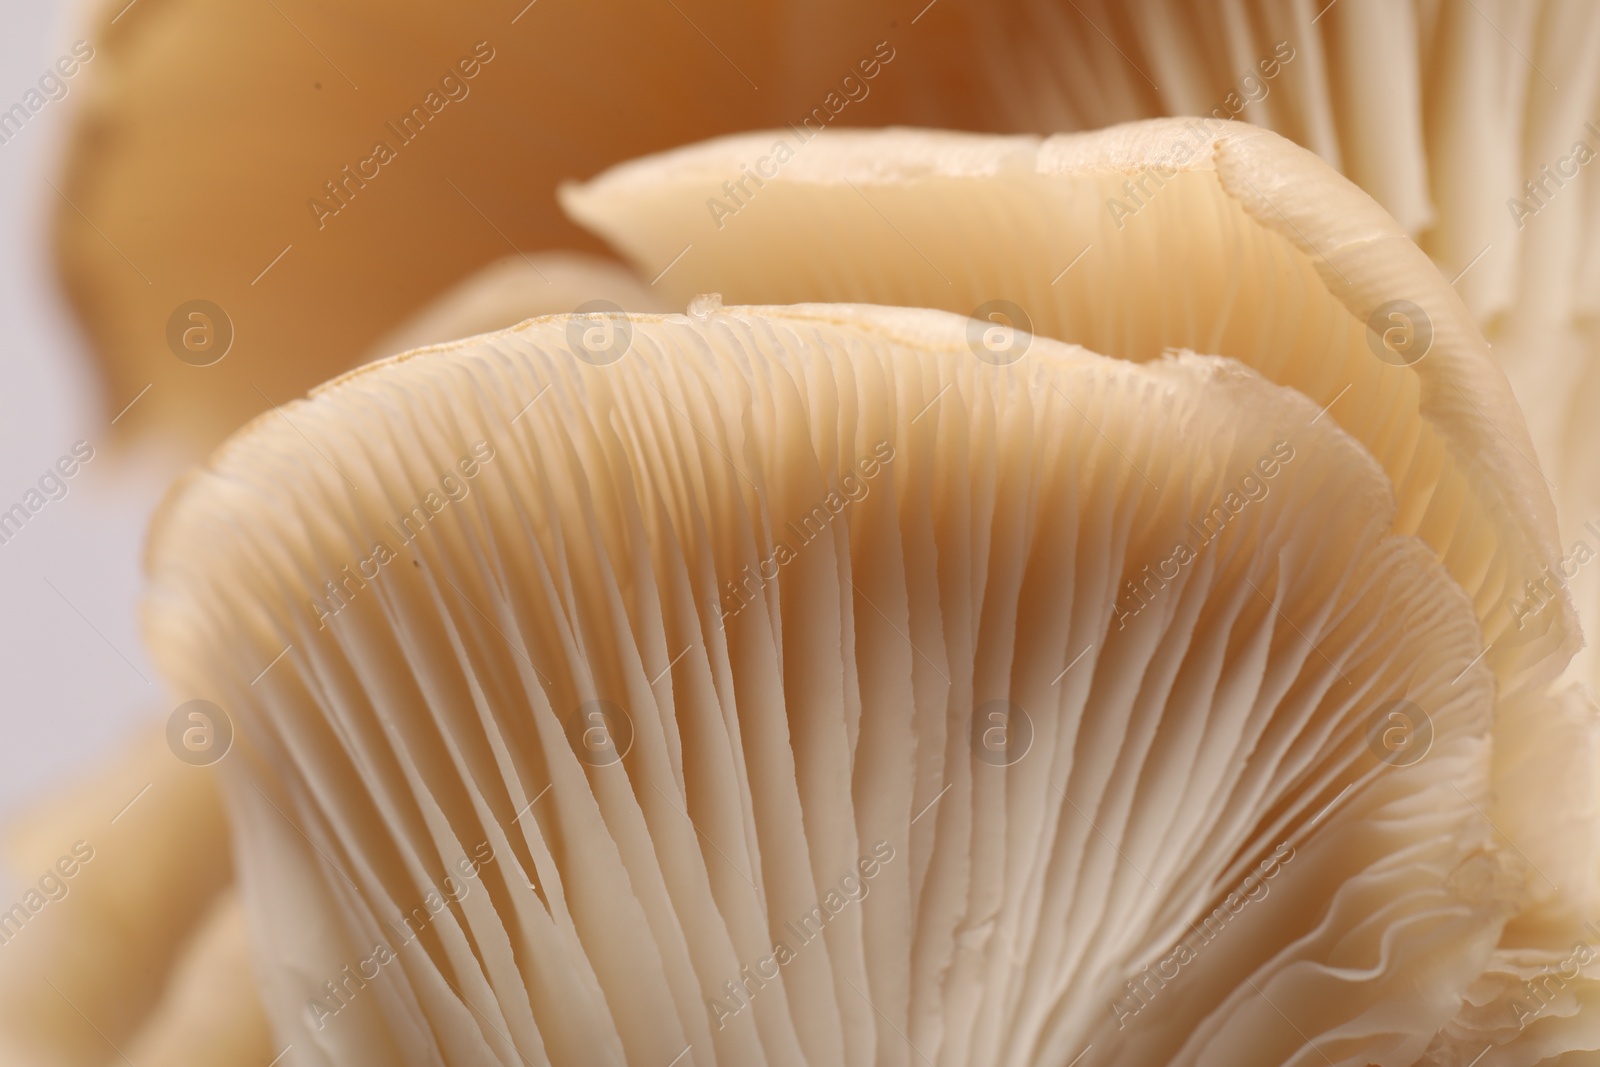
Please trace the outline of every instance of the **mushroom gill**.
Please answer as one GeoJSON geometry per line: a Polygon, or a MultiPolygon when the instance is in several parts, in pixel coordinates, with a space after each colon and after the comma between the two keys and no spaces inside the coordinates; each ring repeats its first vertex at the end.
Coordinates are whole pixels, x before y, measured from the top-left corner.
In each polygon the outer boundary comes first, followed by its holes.
{"type": "Polygon", "coordinates": [[[1535,870],[1487,978],[1440,1037],[1435,1064],[1463,1063],[1509,1041],[1504,1062],[1522,1067],[1566,1050],[1600,1048],[1600,1032],[1572,1011],[1540,1011],[1534,985],[1562,968],[1568,1001],[1600,1001],[1600,967],[1572,968],[1573,947],[1600,937],[1586,926],[1599,912],[1600,736],[1588,694],[1545,689],[1580,639],[1565,589],[1574,554],[1558,547],[1548,486],[1521,415],[1483,337],[1446,280],[1382,210],[1314,156],[1269,133],[1234,124],[1170,119],[1054,138],[991,138],[921,131],[837,132],[809,141],[793,130],[714,141],[628,164],[563,194],[569,212],[601,232],[644,270],[681,251],[682,257],[660,284],[685,291],[717,289],[734,301],[872,300],[989,315],[1136,362],[1182,346],[1236,358],[1304,395],[1366,446],[1390,476],[1399,504],[1394,530],[1426,541],[1472,598],[1499,686],[1490,820],[1535,870]],[[757,182],[726,189],[765,159],[757,182]],[[776,168],[778,140],[795,148],[776,168]]]}
{"type": "Polygon", "coordinates": [[[1183,352],[1133,363],[939,311],[842,306],[727,308],[703,297],[685,315],[560,316],[376,364],[254,421],[173,493],[151,537],[146,630],[168,679],[234,714],[237,752],[221,769],[275,1032],[307,1063],[1066,1065],[1092,1045],[1095,1064],[1410,1064],[1421,1056],[1485,967],[1533,872],[1487,820],[1496,693],[1471,599],[1424,540],[1397,530],[1396,491],[1381,461],[1308,398],[1232,360],[1183,352]],[[1026,357],[996,361],[996,340],[1026,357]]]}
{"type": "Polygon", "coordinates": [[[562,190],[568,212],[604,236],[648,275],[681,254],[657,284],[677,296],[716,290],[732,303],[854,301],[937,308],[977,315],[1139,362],[1180,347],[1235,358],[1305,395],[1366,446],[1388,473],[1400,500],[1395,529],[1427,541],[1474,600],[1499,677],[1514,689],[1550,680],[1580,640],[1569,600],[1558,590],[1528,612],[1509,611],[1560,557],[1552,503],[1517,405],[1477,326],[1439,271],[1375,202],[1313,154],[1269,132],[1238,124],[1171,118],[1052,138],[985,136],[922,130],[836,131],[814,138],[795,128],[724,138],[621,165],[587,184],[562,190]]]}

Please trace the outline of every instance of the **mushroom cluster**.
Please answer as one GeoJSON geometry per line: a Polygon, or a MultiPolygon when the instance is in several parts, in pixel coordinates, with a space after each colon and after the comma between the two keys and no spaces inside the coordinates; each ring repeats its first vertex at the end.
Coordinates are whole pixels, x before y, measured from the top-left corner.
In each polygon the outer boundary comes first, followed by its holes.
{"type": "Polygon", "coordinates": [[[593,311],[549,318],[375,364],[257,421],[176,491],[152,538],[149,637],[176,686],[234,710],[241,748],[225,777],[247,903],[273,949],[265,1006],[279,1036],[327,1062],[666,1062],[1065,1063],[1091,1046],[1103,1062],[1449,1061],[1487,1028],[1469,995],[1536,958],[1592,885],[1585,819],[1539,834],[1539,810],[1590,784],[1584,767],[1543,759],[1581,724],[1545,690],[1575,643],[1565,604],[1515,632],[1501,601],[1556,557],[1550,503],[1488,348],[1442,277],[1375,204],[1309,153],[1269,133],[1231,126],[1183,154],[1195,125],[1176,120],[1047,139],[840,131],[769,178],[717,242],[707,195],[778,132],[716,142],[622,167],[564,195],[570,210],[643,265],[687,244],[674,286],[727,294],[691,301],[686,316],[593,311]],[[1162,175],[1136,228],[1103,206],[1141,170],[1162,175]],[[1384,339],[1394,293],[1428,330],[1425,357],[1384,339]],[[438,879],[480,849],[494,861],[446,904],[438,879]]]}
{"type": "MultiPolygon", "coordinates": [[[[274,77],[304,96],[306,72],[263,73],[302,28],[192,0],[161,7],[154,29],[110,28],[71,168],[61,239],[68,282],[118,388],[153,377],[162,388],[140,419],[181,418],[198,441],[325,377],[309,397],[259,414],[171,492],[149,536],[146,637],[176,697],[228,737],[214,772],[174,764],[165,743],[129,758],[114,780],[167,781],[163,830],[83,867],[73,922],[0,962],[0,1063],[101,1063],[107,1042],[139,1063],[461,1064],[1258,1065],[1573,1067],[1600,1050],[1600,755],[1579,625],[1585,422],[1568,406],[1587,380],[1592,211],[1523,163],[1542,152],[1586,191],[1585,153],[1561,141],[1597,90],[1600,17],[1583,5],[1177,3],[930,5],[893,23],[843,4],[828,35],[793,26],[799,44],[731,4],[719,26],[777,103],[722,102],[733,69],[696,68],[676,98],[618,110],[627,89],[563,94],[586,51],[536,67],[475,45],[479,12],[384,15],[334,3],[309,28],[339,55],[383,51],[381,92],[341,97],[273,171],[222,150],[180,180],[270,190],[267,209],[159,253],[159,285],[113,275],[90,216],[157,232],[169,209],[156,133],[227,109],[274,77]],[[310,181],[409,86],[409,69],[461,74],[381,179],[310,181]],[[231,359],[174,361],[162,328],[181,291],[248,245],[268,269],[215,287],[239,334],[231,359]],[[192,71],[163,60],[244,32],[267,39],[219,94],[164,110],[192,71]],[[317,202],[315,269],[271,271],[302,239],[287,221],[300,187],[317,202]],[[522,167],[485,149],[523,122],[557,146],[522,167]],[[461,210],[445,225],[405,224],[438,184],[461,210]],[[914,120],[993,132],[843,126],[914,120]],[[461,275],[522,244],[590,251],[514,255],[461,275]],[[464,189],[453,162],[491,159],[464,189]]],[[[524,7],[548,34],[643,18],[607,55],[650,72],[650,34],[683,32],[687,15],[524,7]]],[[[34,826],[21,854],[44,868],[77,818],[69,808],[34,826]]],[[[229,204],[202,191],[183,208],[217,220],[229,204]]]]}

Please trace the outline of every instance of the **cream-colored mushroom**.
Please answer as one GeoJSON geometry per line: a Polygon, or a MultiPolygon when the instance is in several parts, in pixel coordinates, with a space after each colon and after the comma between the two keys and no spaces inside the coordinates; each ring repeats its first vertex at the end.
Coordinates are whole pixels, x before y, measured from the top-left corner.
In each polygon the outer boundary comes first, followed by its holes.
{"type": "Polygon", "coordinates": [[[1485,965],[1522,888],[1464,894],[1461,870],[1520,867],[1486,820],[1495,694],[1470,600],[1421,540],[1395,533],[1395,492],[1381,465],[1308,399],[1229,361],[1186,354],[1136,365],[1022,334],[1026,358],[999,366],[975,321],[935,312],[834,306],[724,310],[703,299],[685,316],[547,320],[378,365],[254,423],[176,493],[153,535],[148,632],[171,679],[234,710],[243,747],[226,776],[277,1029],[310,1062],[666,1063],[690,1050],[699,1063],[1065,1063],[1092,1043],[1098,1062],[1282,1063],[1321,1057],[1400,1063],[1419,1057],[1485,965]],[[1377,758],[1369,736],[1375,712],[1427,708],[1432,749],[1407,767],[1377,758]],[[249,678],[287,643],[288,656],[253,687],[249,678]]]}
{"type": "Polygon", "coordinates": [[[273,1045],[269,1024],[261,1008],[258,971],[239,894],[230,888],[217,896],[162,988],[162,998],[128,1046],[127,1060],[142,1067],[249,1067],[286,1061],[289,1049],[273,1045]]]}
{"type": "MultiPolygon", "coordinates": [[[[606,234],[645,271],[668,249],[692,248],[661,284],[721,290],[741,302],[856,298],[979,312],[1001,299],[1036,330],[1138,361],[1177,345],[1232,355],[1304,393],[1373,451],[1398,488],[1398,528],[1430,543],[1473,598],[1506,699],[1497,725],[1494,823],[1541,871],[1564,867],[1567,876],[1539,875],[1501,950],[1507,970],[1561,964],[1597,907],[1596,737],[1587,695],[1543,689],[1578,639],[1563,589],[1574,563],[1554,542],[1547,484],[1508,390],[1470,316],[1442,277],[1374,205],[1303,150],[1248,127],[1173,120],[1040,141],[917,132],[838,134],[802,146],[729,216],[718,208],[720,177],[772,153],[776,134],[727,139],[627,165],[565,195],[570,211],[606,234]],[[1559,779],[1564,818],[1554,819],[1542,787],[1559,779]],[[1402,343],[1385,346],[1391,328],[1402,343]]],[[[1537,1062],[1546,1041],[1511,1028],[1495,1039],[1524,1038],[1519,1062],[1537,1062]]],[[[1508,1001],[1494,1007],[1499,1023],[1516,1022],[1508,1001]]],[[[1468,1043],[1486,1023],[1462,1020],[1468,1043]]]]}
{"type": "MultiPolygon", "coordinates": [[[[1166,114],[1235,118],[1278,132],[1315,152],[1376,199],[1452,281],[1512,381],[1559,509],[1564,557],[1600,552],[1600,478],[1595,477],[1600,435],[1591,413],[1600,402],[1600,339],[1592,326],[1600,301],[1600,224],[1590,163],[1599,157],[1600,8],[1580,0],[1521,0],[1502,4],[1318,0],[1242,4],[1229,0],[1129,0],[1125,3],[987,4],[940,1],[917,26],[959,44],[937,50],[941,57],[961,56],[962,72],[914,58],[904,68],[927,103],[918,123],[1034,133],[1085,130],[1166,114]]],[[[1569,563],[1556,578],[1600,622],[1600,569],[1569,563]]],[[[1573,676],[1595,689],[1600,671],[1592,645],[1580,654],[1573,676]]]]}
{"type": "Polygon", "coordinates": [[[93,3],[92,54],[72,86],[75,117],[53,196],[56,258],[67,295],[99,359],[108,418],[148,384],[151,392],[115,427],[119,433],[172,438],[191,448],[208,448],[251,416],[355,365],[367,350],[450,287],[508,253],[565,248],[594,251],[594,242],[563,218],[550,196],[556,184],[636,155],[718,133],[770,124],[808,107],[819,87],[836,83],[883,38],[815,34],[767,8],[723,0],[644,7],[621,0],[497,7],[402,0],[340,0],[311,9],[268,3],[244,9],[226,0],[178,0],[135,7],[107,0],[93,3]],[[197,299],[226,315],[234,343],[225,358],[201,367],[216,348],[180,360],[168,332],[197,299]]]}
{"type": "MultiPolygon", "coordinates": [[[[190,967],[185,961],[205,938],[203,920],[232,877],[227,828],[210,772],[176,761],[163,738],[153,732],[78,786],[10,829],[6,859],[11,870],[27,879],[26,894],[0,916],[0,1063],[7,1067],[95,1067],[113,1061],[141,1035],[161,1010],[167,982],[190,967]]],[[[212,997],[201,1013],[217,1019],[249,1018],[250,1001],[236,1013],[227,997],[212,997]]],[[[244,1062],[218,1058],[216,1067],[244,1067],[244,1062]]],[[[161,1062],[140,1059],[141,1067],[161,1062]]]]}
{"type": "MultiPolygon", "coordinates": [[[[1500,386],[1483,368],[1479,339],[1447,290],[1429,276],[1424,287],[1445,305],[1447,368],[1413,367],[1398,375],[1379,372],[1374,391],[1332,395],[1318,376],[1335,364],[1297,367],[1304,337],[1248,336],[1249,327],[1294,320],[1294,315],[1240,314],[1237,305],[1197,327],[1190,314],[1209,297],[1237,301],[1237,291],[1215,283],[1262,249],[1211,249],[1200,259],[1217,277],[1199,282],[1165,275],[1155,304],[1127,300],[1129,269],[1103,273],[1122,288],[1108,298],[1106,288],[1077,292],[1076,304],[1033,323],[1040,332],[1088,343],[1113,355],[1142,360],[1165,348],[1189,346],[1243,358],[1273,380],[1305,391],[1329,410],[1319,418],[1340,423],[1376,456],[1397,489],[1401,515],[1390,532],[1415,533],[1443,557],[1454,580],[1467,589],[1490,642],[1484,657],[1506,690],[1496,713],[1493,824],[1540,874],[1523,887],[1524,906],[1491,963],[1431,1053],[1439,1064],[1470,1060],[1480,1033],[1489,1033],[1510,1062],[1529,1062],[1558,1048],[1583,1048],[1584,1022],[1566,1003],[1537,1012],[1528,1034],[1507,1031],[1504,1007],[1519,983],[1568,954],[1585,902],[1593,899],[1593,786],[1587,786],[1594,738],[1586,702],[1572,691],[1549,698],[1540,683],[1563,662],[1578,638],[1562,590],[1574,538],[1589,536],[1578,523],[1600,516],[1590,485],[1585,408],[1597,377],[1582,370],[1594,344],[1581,320],[1595,286],[1583,236],[1590,224],[1585,180],[1567,194],[1532,199],[1539,215],[1526,235],[1502,210],[1503,195],[1554,153],[1568,153],[1567,133],[1595,93],[1596,68],[1588,61],[1600,30],[1600,19],[1585,4],[1534,4],[1482,9],[1437,4],[1387,5],[1350,0],[1334,5],[1301,2],[1263,7],[1216,3],[1102,5],[1085,1],[1071,12],[1040,6],[997,9],[947,0],[916,15],[923,38],[961,46],[905,50],[895,81],[878,83],[873,107],[927,119],[987,126],[996,123],[1043,129],[1092,125],[1164,111],[1207,111],[1237,87],[1235,73],[1274,55],[1281,72],[1268,97],[1242,104],[1244,116],[1296,138],[1342,169],[1400,218],[1400,225],[1455,278],[1460,268],[1464,304],[1485,328],[1534,416],[1533,436],[1563,511],[1563,537],[1557,542],[1526,431],[1500,386]],[[944,60],[951,54],[976,73],[954,92],[944,60]],[[1286,63],[1275,52],[1279,31],[1302,50],[1286,63]],[[1562,796],[1562,818],[1551,819],[1550,791],[1562,796]],[[1296,353],[1280,365],[1271,349],[1276,344],[1296,353]],[[1436,403],[1454,390],[1465,403],[1436,403]],[[1224,318],[1232,327],[1203,335],[1224,318]],[[1519,583],[1535,582],[1538,596],[1519,583]],[[1551,76],[1569,91],[1558,94],[1551,76]]],[[[183,181],[191,183],[186,196],[149,197],[150,188],[174,188],[171,157],[152,130],[195,131],[207,116],[237,110],[241,94],[261,98],[258,61],[287,71],[281,87],[304,87],[306,71],[281,62],[286,47],[302,48],[304,37],[262,15],[282,36],[272,40],[262,27],[192,2],[163,8],[160,33],[107,30],[112,38],[106,77],[75,147],[67,188],[75,200],[91,203],[89,215],[62,207],[61,235],[78,302],[100,347],[126,381],[139,360],[191,378],[160,349],[160,320],[180,288],[219,277],[217,266],[240,258],[215,239],[264,234],[283,217],[269,209],[274,196],[306,175],[300,160],[276,173],[238,146],[258,139],[249,124],[214,124],[208,152],[185,156],[183,181]],[[215,67],[213,54],[193,46],[221,32],[245,34],[253,47],[232,51],[229,66],[208,94],[175,92],[193,72],[174,60],[215,67]],[[244,223],[217,190],[241,188],[265,172],[264,210],[244,223]],[[108,275],[128,269],[124,244],[145,267],[156,256],[156,281],[108,275]],[[193,241],[173,242],[172,219],[201,219],[193,241]],[[107,242],[90,214],[118,235],[118,247],[107,242]],[[146,137],[109,136],[112,129],[141,131],[146,137]]],[[[297,278],[290,300],[265,299],[239,277],[230,282],[229,308],[245,307],[260,353],[274,352],[269,388],[275,397],[296,391],[320,372],[340,368],[365,340],[475,263],[510,246],[482,231],[476,241],[462,240],[459,232],[384,230],[396,219],[411,219],[422,200],[419,180],[381,206],[379,220],[319,268],[297,278]],[[352,271],[357,243],[382,247],[383,269],[352,271]],[[348,298],[351,273],[381,280],[333,313],[321,300],[348,298]],[[314,305],[323,309],[313,316],[298,313],[314,305]]],[[[708,244],[687,241],[661,283],[681,300],[703,289],[718,289],[740,301],[885,298],[970,312],[978,309],[966,296],[985,289],[953,271],[949,300],[914,282],[918,264],[905,253],[886,270],[912,270],[898,279],[826,279],[751,276],[750,264],[766,266],[759,251],[726,247],[721,226],[710,238],[712,266],[700,263],[708,244]]],[[[1306,247],[1271,218],[1276,213],[1320,242],[1325,235],[1306,221],[1330,211],[1322,204],[1280,206],[1279,191],[1266,181],[1259,201],[1235,187],[1225,210],[1241,209],[1267,236],[1268,253],[1256,257],[1254,269],[1267,276],[1280,261],[1291,262],[1299,277],[1262,283],[1257,294],[1266,309],[1286,296],[1298,299],[1319,258],[1341,276],[1346,268],[1360,280],[1351,290],[1393,280],[1383,272],[1397,262],[1403,276],[1417,275],[1417,257],[1395,251],[1395,228],[1384,219],[1366,232],[1380,235],[1378,264],[1342,261],[1348,234],[1336,235],[1337,253],[1306,247]],[[1280,252],[1299,243],[1300,257],[1280,252]]],[[[410,332],[390,333],[377,350],[387,352],[493,328],[530,313],[562,307],[565,299],[543,303],[515,278],[521,269],[512,263],[448,296],[410,332]],[[472,319],[465,329],[442,324],[472,319]]],[[[200,435],[217,432],[244,411],[267,402],[260,390],[240,388],[239,374],[199,405],[187,385],[170,376],[163,379],[167,418],[185,422],[197,407],[214,418],[200,435]]],[[[278,104],[294,94],[269,90],[262,121],[316,133],[296,140],[315,152],[330,147],[369,116],[351,110],[328,122],[326,106],[301,114],[278,104]]],[[[529,196],[527,174],[520,169],[510,187],[496,180],[489,209],[497,220],[510,211],[518,237],[560,231],[537,193],[529,196]]],[[[809,25],[789,26],[784,43],[852,40],[869,14],[852,8],[833,18],[819,10],[812,21],[829,27],[825,35],[809,25]]],[[[315,29],[318,40],[343,48],[370,32],[374,18],[331,9],[315,29]]],[[[1179,211],[1155,257],[1135,244],[1127,261],[1152,264],[1163,257],[1190,255],[1188,220],[1179,211]]],[[[447,13],[414,41],[399,32],[379,45],[390,53],[419,56],[448,36],[435,31],[458,24],[447,13]]],[[[1348,332],[1335,303],[1353,310],[1358,303],[1322,270],[1328,294],[1309,287],[1310,301],[1348,332]]],[[[736,196],[715,210],[707,197],[707,217],[732,229],[763,218],[736,196]]],[[[669,140],[700,134],[699,106],[677,109],[673,136],[659,123],[649,135],[669,140]]],[[[534,107],[544,97],[525,88],[553,75],[544,67],[518,71],[514,108],[534,107]]],[[[1160,212],[1143,213],[1147,197],[1135,194],[1124,201],[1128,214],[1107,209],[1111,218],[1133,228],[1160,212]]],[[[648,279],[676,252],[668,241],[638,257],[648,279]]],[[[895,228],[904,221],[892,211],[879,213],[876,187],[856,174],[875,214],[895,228]]],[[[1149,191],[1150,158],[1135,155],[1135,171],[1118,175],[1149,191]]],[[[550,184],[562,171],[541,157],[531,185],[550,184]]],[[[1045,258],[1063,264],[1053,231],[1037,234],[1045,258]]],[[[857,204],[853,236],[870,233],[877,219],[857,204]]],[[[640,230],[673,235],[677,221],[648,218],[640,230]]],[[[1326,190],[1323,178],[1296,173],[1288,184],[1326,190]]],[[[761,34],[739,19],[734,40],[751,45],[761,34]]],[[[431,157],[424,178],[433,180],[454,156],[431,157]]],[[[770,230],[785,242],[798,238],[793,219],[770,230]]],[[[970,258],[986,276],[1005,257],[970,258]]],[[[456,143],[504,145],[475,131],[456,143]]],[[[696,84],[691,95],[721,100],[710,84],[696,84]]],[[[650,22],[637,39],[654,43],[662,26],[650,22]]],[[[1072,291],[1080,280],[1069,270],[1056,288],[1072,291]]],[[[616,148],[610,125],[598,161],[616,148]]],[[[1595,582],[1595,574],[1581,566],[1574,584],[1595,582]]],[[[744,178],[738,170],[710,175],[719,182],[744,178]]],[[[964,235],[950,243],[964,253],[974,243],[964,235]]],[[[1261,234],[1235,225],[1230,236],[1261,234]]],[[[624,245],[641,237],[630,232],[617,238],[624,245]]],[[[842,271],[838,262],[823,262],[823,271],[842,271]]],[[[625,306],[647,308],[653,303],[641,298],[625,306]]],[[[1431,325],[1437,305],[1423,302],[1431,325]]],[[[497,113],[492,124],[502,128],[506,115],[497,113]]],[[[584,121],[581,112],[558,121],[584,121]]],[[[646,293],[636,282],[628,291],[646,293]]]]}
{"type": "Polygon", "coordinates": [[[1428,541],[1473,598],[1503,677],[1547,681],[1578,644],[1570,603],[1557,591],[1539,612],[1514,613],[1506,606],[1559,558],[1551,500],[1514,399],[1472,319],[1438,271],[1376,204],[1311,153],[1270,133],[1239,124],[1175,119],[1132,124],[1090,134],[1003,138],[929,131],[840,131],[804,142],[790,130],[728,138],[633,162],[563,194],[569,211],[609,239],[646,274],[688,248],[658,285],[679,296],[716,289],[735,303],[859,300],[1018,318],[1013,324],[1138,362],[1180,346],[1236,358],[1306,395],[1372,451],[1399,489],[1397,529],[1428,541]],[[761,172],[734,205],[721,183],[754,168],[761,172]]]}

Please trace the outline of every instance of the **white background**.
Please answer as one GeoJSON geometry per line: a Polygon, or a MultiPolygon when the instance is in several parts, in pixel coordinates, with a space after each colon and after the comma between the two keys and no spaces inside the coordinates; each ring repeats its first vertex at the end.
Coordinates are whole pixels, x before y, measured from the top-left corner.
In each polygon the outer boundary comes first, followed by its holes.
{"type": "MultiPolygon", "coordinates": [[[[71,93],[41,110],[14,139],[0,145],[0,511],[18,502],[52,464],[81,439],[95,447],[95,458],[70,482],[70,494],[39,511],[13,540],[0,546],[0,824],[46,799],[75,773],[91,773],[146,723],[165,717],[167,695],[141,647],[136,616],[141,577],[139,559],[147,516],[176,469],[174,462],[113,445],[96,372],[56,285],[48,247],[49,219],[61,203],[46,179],[53,179],[77,98],[71,93]]],[[[0,0],[0,110],[15,104],[80,34],[75,5],[23,0],[0,0]]]]}

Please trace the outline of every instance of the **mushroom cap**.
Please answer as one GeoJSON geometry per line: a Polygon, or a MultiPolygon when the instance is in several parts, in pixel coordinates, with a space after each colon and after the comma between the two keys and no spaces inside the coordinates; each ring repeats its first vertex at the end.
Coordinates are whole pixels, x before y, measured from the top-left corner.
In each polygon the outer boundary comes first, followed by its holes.
{"type": "Polygon", "coordinates": [[[128,1061],[146,1067],[190,1067],[198,1062],[213,1067],[249,1067],[269,1062],[284,1050],[275,1043],[260,1002],[253,949],[243,906],[237,890],[230,887],[213,901],[166,982],[159,1004],[128,1047],[128,1061]]]}
{"type": "Polygon", "coordinates": [[[1565,664],[1581,638],[1565,590],[1553,590],[1548,610],[1516,612],[1529,582],[1543,583],[1560,556],[1550,495],[1515,400],[1472,317],[1437,269],[1377,204],[1311,153],[1272,133],[1236,123],[1171,118],[1046,139],[909,130],[835,131],[813,139],[794,129],[724,138],[629,163],[561,194],[569,213],[607,238],[647,275],[681,253],[657,285],[677,295],[716,290],[734,304],[856,300],[1019,318],[1015,325],[1137,362],[1184,347],[1236,358],[1303,394],[1364,444],[1383,465],[1400,498],[1396,531],[1414,533],[1432,546],[1475,601],[1497,671],[1513,689],[1546,681],[1565,664]],[[721,183],[753,170],[760,180],[731,198],[721,183]]]}
{"type": "Polygon", "coordinates": [[[1395,533],[1396,497],[1382,465],[1313,402],[1233,361],[1186,353],[1135,364],[1015,332],[1026,358],[997,364],[985,323],[935,311],[844,306],[722,308],[708,298],[684,316],[554,317],[374,365],[255,421],[174,492],[152,532],[147,632],[168,678],[236,714],[238,758],[225,765],[249,908],[265,934],[268,1014],[306,1062],[666,1063],[692,1048],[696,1063],[1066,1063],[1092,1043],[1099,1063],[1280,1063],[1321,1057],[1400,1065],[1419,1057],[1487,961],[1524,888],[1463,897],[1456,871],[1485,862],[1520,870],[1486,820],[1495,693],[1471,601],[1420,539],[1395,533]],[[1373,736],[1417,708],[1432,742],[1404,767],[1373,736]],[[346,966],[385,976],[331,995],[346,966]]]}
{"type": "MultiPolygon", "coordinates": [[[[7,829],[5,864],[24,884],[0,915],[0,1066],[103,1063],[108,1043],[126,1049],[148,1037],[148,1024],[163,1011],[163,987],[186,968],[193,938],[201,937],[207,914],[232,877],[227,825],[212,777],[206,770],[175,761],[164,737],[152,730],[121,755],[7,829]]],[[[225,997],[211,1005],[213,1017],[233,1017],[225,997]]],[[[159,1059],[140,1059],[141,1067],[159,1067],[159,1059]]]]}
{"type": "MultiPolygon", "coordinates": [[[[291,398],[356,363],[380,337],[470,272],[518,249],[593,248],[593,242],[560,216],[550,195],[557,181],[584,175],[638,153],[770,122],[798,107],[787,28],[765,8],[722,1],[643,8],[616,0],[580,4],[499,5],[347,0],[305,7],[270,2],[245,9],[221,0],[104,3],[89,34],[95,50],[74,83],[78,110],[57,187],[55,242],[61,278],[105,372],[105,407],[114,412],[149,383],[152,391],[118,425],[119,432],[159,431],[208,446],[274,401],[291,398]],[[195,300],[209,301],[232,322],[233,350],[212,366],[192,366],[174,355],[168,322],[195,300]]],[[[856,42],[817,43],[812,59],[828,76],[851,65],[856,42]]]]}

